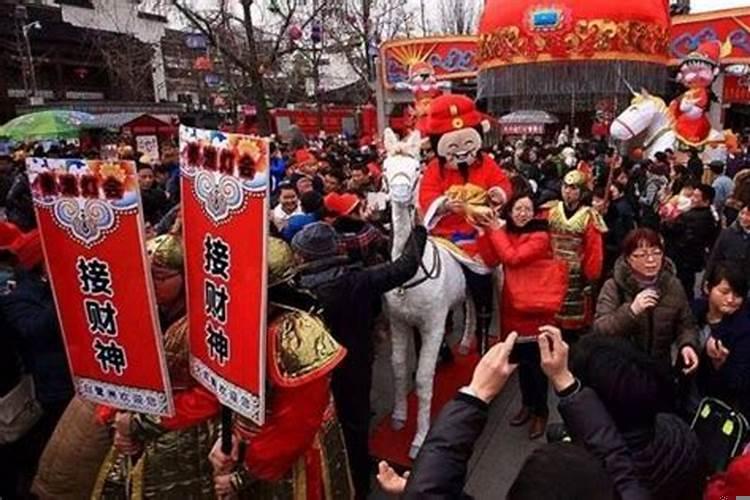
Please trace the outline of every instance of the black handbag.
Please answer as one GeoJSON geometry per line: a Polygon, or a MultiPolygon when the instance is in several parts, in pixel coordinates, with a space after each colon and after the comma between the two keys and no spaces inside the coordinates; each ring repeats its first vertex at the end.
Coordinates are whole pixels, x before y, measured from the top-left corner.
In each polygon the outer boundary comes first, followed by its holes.
{"type": "Polygon", "coordinates": [[[748,422],[745,416],[722,401],[714,398],[707,397],[700,402],[691,426],[701,443],[710,468],[713,473],[724,471],[733,458],[742,453],[742,448],[748,437],[748,422]]]}

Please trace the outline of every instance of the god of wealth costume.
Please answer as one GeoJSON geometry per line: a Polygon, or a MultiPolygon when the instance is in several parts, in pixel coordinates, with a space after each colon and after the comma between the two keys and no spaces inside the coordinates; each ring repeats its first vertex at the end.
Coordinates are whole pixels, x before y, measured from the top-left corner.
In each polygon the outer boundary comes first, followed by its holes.
{"type": "MultiPolygon", "coordinates": [[[[208,458],[217,434],[220,406],[215,397],[192,378],[189,369],[189,339],[187,318],[183,317],[169,327],[164,336],[164,345],[169,373],[174,395],[175,415],[168,419],[134,413],[131,423],[131,436],[143,445],[143,451],[130,468],[126,459],[113,447],[101,468],[92,498],[115,499],[133,498],[174,499],[215,499],[212,466],[208,458]]],[[[181,238],[168,234],[151,239],[146,245],[153,264],[175,270],[182,270],[184,256],[181,238]]],[[[98,411],[100,421],[111,421],[118,411],[104,406],[98,411]]]]}
{"type": "Polygon", "coordinates": [[[486,123],[471,99],[460,95],[445,95],[432,101],[427,119],[427,128],[432,146],[437,156],[427,167],[420,184],[418,200],[418,207],[428,230],[437,242],[450,251],[462,265],[469,290],[477,307],[477,332],[482,343],[485,339],[491,319],[493,289],[490,270],[482,259],[479,246],[478,229],[472,224],[474,218],[491,212],[492,200],[504,202],[509,199],[512,189],[509,178],[493,159],[481,153],[483,128],[486,123]],[[449,201],[465,202],[465,214],[456,214],[445,208],[449,201]]]}
{"type": "MultiPolygon", "coordinates": [[[[590,327],[593,321],[594,305],[593,288],[592,284],[598,279],[602,271],[604,253],[603,244],[603,233],[607,231],[605,223],[597,211],[588,206],[581,205],[572,213],[567,210],[563,201],[549,202],[547,215],[554,258],[567,262],[569,274],[568,289],[560,312],[557,318],[563,330],[582,330],[590,327]]],[[[565,184],[578,186],[582,191],[586,187],[586,176],[578,170],[567,173],[564,179],[565,184]]]]}
{"type": "Polygon", "coordinates": [[[288,500],[353,499],[353,489],[343,435],[336,417],[330,387],[331,372],[346,355],[346,350],[336,342],[314,310],[316,305],[313,297],[293,288],[288,283],[293,265],[293,254],[290,247],[280,240],[271,237],[269,241],[269,312],[267,348],[269,396],[266,421],[262,428],[239,416],[235,416],[234,432],[245,444],[242,462],[232,477],[232,483],[242,498],[261,500],[288,500]]]}

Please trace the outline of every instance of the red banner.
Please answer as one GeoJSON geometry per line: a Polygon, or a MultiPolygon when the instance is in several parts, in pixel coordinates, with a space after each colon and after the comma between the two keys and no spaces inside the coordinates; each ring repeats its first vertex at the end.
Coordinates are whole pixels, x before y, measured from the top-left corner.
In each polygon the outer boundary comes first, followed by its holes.
{"type": "Polygon", "coordinates": [[[545,130],[545,124],[501,124],[501,130],[503,134],[508,135],[543,135],[545,130]]]}
{"type": "Polygon", "coordinates": [[[723,103],[740,103],[744,104],[750,102],[750,76],[740,77],[726,75],[724,82],[723,103]]]}
{"type": "Polygon", "coordinates": [[[185,245],[192,374],[198,381],[215,394],[221,403],[260,425],[264,422],[265,404],[265,343],[266,321],[266,247],[268,218],[269,140],[243,135],[181,127],[180,135],[183,228],[185,245]]]}
{"type": "Polygon", "coordinates": [[[27,168],[49,274],[73,379],[78,394],[86,399],[129,411],[159,415],[172,415],[173,403],[146,252],[137,177],[134,162],[69,160],[29,158],[27,168]]]}

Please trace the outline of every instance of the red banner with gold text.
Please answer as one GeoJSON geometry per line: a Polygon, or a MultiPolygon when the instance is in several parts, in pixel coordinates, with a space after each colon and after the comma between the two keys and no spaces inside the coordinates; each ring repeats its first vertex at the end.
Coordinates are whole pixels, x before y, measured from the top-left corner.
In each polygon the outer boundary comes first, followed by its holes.
{"type": "Polygon", "coordinates": [[[78,394],[86,399],[125,410],[158,415],[172,415],[173,403],[144,241],[144,230],[136,170],[133,162],[115,161],[29,158],[26,163],[50,280],[60,321],[72,376],[78,394]]]}
{"type": "Polygon", "coordinates": [[[266,246],[268,218],[269,160],[269,143],[267,139],[223,132],[181,127],[180,136],[183,228],[186,256],[191,363],[192,374],[201,384],[214,393],[221,403],[260,425],[264,422],[265,404],[265,342],[266,320],[266,246]]]}

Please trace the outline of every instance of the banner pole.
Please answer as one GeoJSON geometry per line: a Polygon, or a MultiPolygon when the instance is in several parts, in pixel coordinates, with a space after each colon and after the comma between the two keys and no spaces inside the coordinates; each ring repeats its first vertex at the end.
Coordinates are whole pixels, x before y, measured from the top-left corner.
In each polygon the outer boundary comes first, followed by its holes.
{"type": "Polygon", "coordinates": [[[231,455],[232,449],[232,411],[229,407],[222,405],[221,416],[222,429],[221,432],[221,450],[224,455],[231,455]]]}

